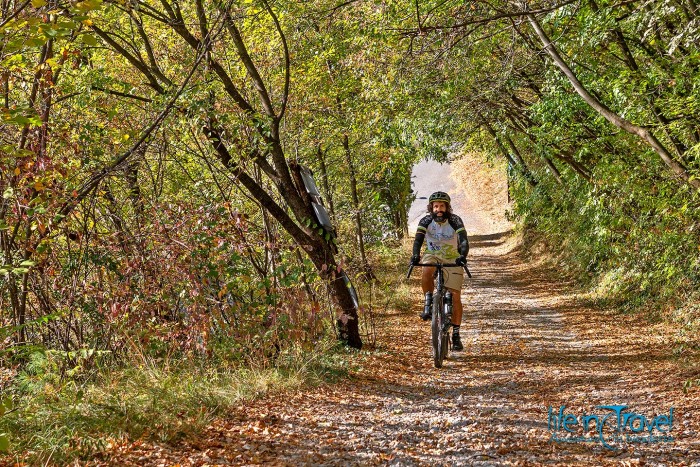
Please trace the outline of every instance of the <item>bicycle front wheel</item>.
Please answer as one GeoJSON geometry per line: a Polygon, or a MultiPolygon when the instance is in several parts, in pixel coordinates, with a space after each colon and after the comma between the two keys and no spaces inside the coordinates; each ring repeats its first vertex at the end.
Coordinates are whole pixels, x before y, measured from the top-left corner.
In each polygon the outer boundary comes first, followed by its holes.
{"type": "Polygon", "coordinates": [[[450,323],[446,322],[448,321],[447,315],[445,312],[442,316],[442,335],[441,342],[442,358],[447,360],[449,349],[449,339],[450,323]]]}
{"type": "Polygon", "coordinates": [[[445,354],[443,341],[445,340],[443,329],[443,314],[442,310],[443,306],[443,297],[441,292],[436,292],[433,297],[432,312],[432,345],[435,368],[441,368],[445,354]]]}

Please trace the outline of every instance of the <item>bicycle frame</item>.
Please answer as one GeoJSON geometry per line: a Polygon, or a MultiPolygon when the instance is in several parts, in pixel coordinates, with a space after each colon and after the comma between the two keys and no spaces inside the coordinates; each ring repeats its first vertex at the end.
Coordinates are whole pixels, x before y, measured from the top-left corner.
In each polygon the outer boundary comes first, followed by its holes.
{"type": "MultiPolygon", "coordinates": [[[[447,357],[449,349],[449,332],[451,324],[451,302],[448,311],[448,306],[444,301],[446,290],[444,279],[444,267],[462,267],[453,263],[419,263],[414,265],[410,265],[407,277],[409,277],[414,266],[427,267],[436,267],[436,277],[435,290],[433,294],[431,327],[434,364],[436,368],[441,368],[443,361],[447,357]]],[[[464,265],[465,272],[471,277],[468,268],[464,265]]]]}

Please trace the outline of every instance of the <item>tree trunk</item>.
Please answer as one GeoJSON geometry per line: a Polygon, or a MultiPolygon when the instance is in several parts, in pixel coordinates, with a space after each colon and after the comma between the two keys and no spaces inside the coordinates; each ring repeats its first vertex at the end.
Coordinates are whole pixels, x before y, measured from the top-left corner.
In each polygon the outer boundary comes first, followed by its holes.
{"type": "MultiPolygon", "coordinates": [[[[362,342],[359,334],[358,311],[354,304],[350,291],[338,273],[339,269],[334,255],[333,244],[328,241],[315,229],[303,229],[274,200],[271,195],[233,160],[225,144],[219,129],[210,124],[204,131],[221,161],[250,193],[256,199],[266,208],[268,213],[275,218],[296,243],[304,250],[327,285],[330,294],[340,308],[340,315],[338,319],[338,327],[340,338],[350,346],[358,349],[362,347],[362,342]]],[[[304,188],[295,186],[290,175],[288,184],[275,184],[283,199],[301,201],[300,193],[304,188]]],[[[288,204],[299,223],[311,218],[311,206],[302,206],[303,201],[288,204]]]]}
{"type": "Polygon", "coordinates": [[[537,186],[538,183],[521,157],[517,162],[503,145],[492,126],[483,119],[482,123],[494,140],[497,146],[501,152],[506,158],[512,167],[521,173],[525,179],[533,188],[537,186]]]}
{"type": "MultiPolygon", "coordinates": [[[[506,134],[505,139],[508,145],[512,152],[513,156],[517,162],[521,165],[526,176],[531,177],[536,185],[536,181],[533,175],[514,143],[508,134],[506,134]]],[[[558,171],[554,171],[554,175],[558,182],[562,184],[558,171]]],[[[545,160],[549,160],[546,157],[545,160]]]]}
{"type": "Polygon", "coordinates": [[[343,134],[343,145],[345,157],[349,172],[351,192],[356,230],[356,236],[360,253],[362,265],[365,273],[370,280],[375,278],[366,256],[363,231],[362,226],[360,201],[357,188],[357,184],[353,160],[349,144],[348,134],[343,134]]]}

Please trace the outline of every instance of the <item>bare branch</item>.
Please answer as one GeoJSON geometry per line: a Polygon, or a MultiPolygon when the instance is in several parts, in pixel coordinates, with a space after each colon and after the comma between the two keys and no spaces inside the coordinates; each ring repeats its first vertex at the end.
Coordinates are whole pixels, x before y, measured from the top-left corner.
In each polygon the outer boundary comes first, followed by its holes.
{"type": "Polygon", "coordinates": [[[98,27],[93,25],[91,29],[108,44],[118,52],[125,58],[147,78],[151,87],[161,94],[164,92],[164,89],[147,65],[139,58],[133,55],[117,42],[107,33],[98,27]]]}
{"type": "Polygon", "coordinates": [[[26,0],[23,4],[18,7],[6,20],[1,23],[0,24],[0,28],[4,27],[7,24],[14,19],[17,15],[23,11],[30,2],[32,0],[26,0]]]}
{"type": "Polygon", "coordinates": [[[233,40],[240,58],[248,72],[252,80],[253,84],[261,99],[263,107],[268,117],[275,119],[276,117],[270,98],[269,94],[265,86],[265,84],[248,52],[240,32],[234,23],[233,19],[228,12],[225,12],[226,27],[233,40]]]}
{"type": "Polygon", "coordinates": [[[290,56],[287,41],[278,19],[266,0],[263,1],[268,11],[274,22],[281,39],[283,47],[285,67],[285,83],[283,93],[281,100],[281,106],[280,111],[277,117],[277,123],[283,118],[288,100],[290,84],[290,56]]]}
{"type": "MultiPolygon", "coordinates": [[[[121,92],[113,90],[95,86],[91,87],[93,89],[104,92],[108,94],[123,97],[140,101],[148,103],[152,103],[152,99],[149,98],[121,92]]],[[[64,96],[59,100],[63,100],[69,96],[64,96]]],[[[70,94],[71,97],[78,93],[70,94]]]]}
{"type": "MultiPolygon", "coordinates": [[[[504,12],[506,11],[484,18],[476,18],[449,25],[442,25],[428,26],[419,24],[418,28],[402,29],[392,29],[404,35],[409,36],[423,35],[427,32],[434,31],[461,29],[473,25],[490,23],[502,19],[524,17],[524,12],[520,11],[504,12]]],[[[567,0],[562,3],[550,7],[532,11],[533,14],[549,13],[570,4],[575,3],[580,0],[567,0]]]]}
{"type": "Polygon", "coordinates": [[[159,66],[155,57],[149,36],[144,29],[141,21],[133,11],[129,11],[130,15],[135,24],[136,24],[137,30],[143,42],[150,64],[150,68],[157,77],[168,86],[172,86],[172,81],[164,75],[159,66]]]}

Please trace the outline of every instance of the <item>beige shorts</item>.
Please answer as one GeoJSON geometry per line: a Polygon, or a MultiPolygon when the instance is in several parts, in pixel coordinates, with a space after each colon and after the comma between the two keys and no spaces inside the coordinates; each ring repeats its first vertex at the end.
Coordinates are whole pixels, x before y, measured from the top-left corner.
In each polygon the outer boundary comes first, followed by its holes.
{"type": "MultiPolygon", "coordinates": [[[[460,267],[449,267],[444,269],[445,273],[445,287],[456,290],[460,290],[462,286],[464,278],[464,270],[460,267]]],[[[425,254],[421,259],[421,263],[444,263],[445,261],[432,254],[425,254]]]]}

